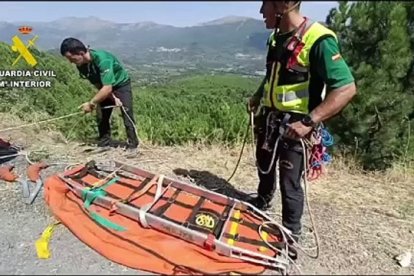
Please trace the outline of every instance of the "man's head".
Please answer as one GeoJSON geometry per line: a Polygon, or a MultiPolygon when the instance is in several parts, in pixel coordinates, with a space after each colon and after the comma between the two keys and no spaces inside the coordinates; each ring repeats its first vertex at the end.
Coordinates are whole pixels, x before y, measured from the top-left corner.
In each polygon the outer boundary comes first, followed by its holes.
{"type": "Polygon", "coordinates": [[[276,20],[277,16],[282,16],[286,15],[291,12],[298,12],[300,7],[300,2],[302,1],[268,1],[264,0],[260,9],[260,13],[262,13],[265,20],[264,20],[267,29],[274,29],[276,26],[276,20]]]}
{"type": "Polygon", "coordinates": [[[62,41],[60,49],[61,55],[66,57],[70,62],[75,64],[78,66],[89,62],[89,54],[88,50],[83,43],[79,40],[75,38],[67,38],[62,41]]]}

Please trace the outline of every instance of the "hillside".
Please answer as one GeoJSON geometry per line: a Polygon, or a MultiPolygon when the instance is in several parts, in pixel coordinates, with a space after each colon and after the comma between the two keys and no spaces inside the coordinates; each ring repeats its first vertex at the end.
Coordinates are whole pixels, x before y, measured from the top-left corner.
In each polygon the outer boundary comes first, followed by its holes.
{"type": "MultiPolygon", "coordinates": [[[[170,145],[197,142],[213,143],[217,142],[232,143],[242,141],[247,121],[245,106],[247,99],[259,85],[259,78],[245,77],[228,74],[215,76],[205,75],[188,76],[170,80],[163,84],[147,86],[141,86],[134,84],[133,88],[135,113],[140,134],[143,138],[155,143],[170,145]]],[[[6,88],[0,88],[0,112],[14,114],[27,121],[37,121],[45,118],[63,116],[77,111],[78,106],[91,98],[95,90],[91,85],[79,77],[74,65],[68,63],[63,57],[37,51],[35,55],[39,61],[38,70],[55,70],[57,77],[43,78],[52,81],[52,88],[32,88],[28,89],[6,88]]],[[[95,122],[93,116],[85,116],[81,119],[72,117],[53,123],[54,128],[63,132],[67,139],[80,139],[84,141],[92,139],[96,136],[95,122]]],[[[114,137],[119,138],[125,138],[123,123],[118,111],[112,118],[114,137]]],[[[11,69],[10,65],[13,61],[13,54],[8,46],[0,42],[0,50],[5,52],[5,58],[0,61],[0,69],[11,69]]],[[[23,77],[19,78],[4,77],[0,81],[10,79],[28,79],[23,77]]],[[[21,62],[19,66],[26,70],[25,63],[21,62]]]]}
{"type": "MultiPolygon", "coordinates": [[[[113,23],[91,18],[79,25],[67,26],[80,22],[75,17],[34,27],[42,31],[39,42],[49,37],[53,48],[66,33],[79,34],[103,48],[111,43],[130,64],[129,70],[133,76],[134,104],[139,134],[144,143],[137,158],[126,159],[118,149],[99,154],[88,153],[84,144],[96,136],[95,117],[79,115],[50,123],[0,133],[1,138],[9,139],[32,153],[31,158],[60,163],[45,171],[45,177],[62,170],[69,163],[84,162],[88,160],[106,161],[116,159],[220,192],[245,199],[256,190],[258,179],[252,156],[251,143],[247,146],[238,171],[230,183],[225,182],[236,165],[247,123],[245,103],[259,83],[260,77],[223,73],[215,66],[234,66],[232,46],[252,50],[260,49],[241,37],[263,35],[255,30],[255,23],[245,18],[228,18],[189,28],[178,28],[148,22],[114,27],[113,23]],[[122,29],[124,38],[131,34],[133,44],[117,44],[122,40],[113,40],[115,30],[122,29]],[[187,45],[193,45],[194,55],[183,55],[182,60],[177,57],[187,45]],[[239,26],[244,33],[239,37],[234,30],[239,26]],[[180,44],[167,44],[177,37],[180,44]],[[158,40],[144,40],[145,34],[158,40]],[[140,60],[146,54],[151,61],[140,60]],[[199,64],[194,69],[188,64],[199,64]],[[205,35],[195,42],[199,34],[205,35]]],[[[414,274],[413,266],[401,269],[396,263],[393,257],[414,249],[413,168],[410,164],[414,152],[410,127],[414,122],[409,116],[412,100],[413,67],[406,60],[396,79],[392,78],[399,60],[412,55],[414,48],[387,45],[391,49],[406,49],[407,55],[379,55],[375,50],[376,58],[367,59],[364,45],[355,48],[349,41],[345,49],[356,76],[360,95],[346,111],[328,125],[335,138],[333,164],[328,167],[328,173],[316,182],[311,183],[309,197],[321,242],[321,255],[316,261],[302,255],[298,261],[304,274],[414,274]],[[368,172],[361,170],[361,160],[368,164],[374,164],[375,159],[387,164],[389,169],[379,172],[368,172]],[[377,60],[386,61],[387,67],[377,69],[377,60]],[[388,155],[402,158],[385,159],[388,155]],[[404,81],[401,76],[412,76],[404,81]],[[334,152],[340,147],[346,150],[334,152]]],[[[33,243],[52,219],[40,196],[33,207],[23,204],[19,185],[0,182],[0,220],[4,222],[0,244],[0,272],[11,274],[45,273],[132,274],[137,272],[110,262],[87,247],[62,226],[56,232],[51,242],[52,258],[46,261],[36,259],[33,243]]],[[[52,81],[52,88],[9,89],[0,87],[0,130],[6,128],[74,113],[78,105],[89,99],[94,91],[86,81],[80,79],[73,65],[52,50],[48,52],[34,51],[40,69],[56,71],[57,77],[44,78],[52,81]]],[[[0,43],[0,70],[9,69],[15,57],[7,44],[0,43]]],[[[126,138],[118,110],[112,118],[114,138],[126,138]]],[[[0,23],[1,37],[14,35],[16,26],[8,23],[0,23]]],[[[14,160],[18,174],[24,176],[27,163],[23,156],[14,160]]],[[[305,246],[313,246],[312,235],[305,226],[304,241],[305,246]]],[[[272,215],[276,220],[280,211],[280,198],[276,197],[272,215]]],[[[362,32],[353,24],[349,34],[359,37],[362,32]]],[[[369,47],[377,49],[384,44],[382,40],[369,47]]],[[[390,11],[387,5],[380,10],[384,16],[390,11]]],[[[248,58],[239,64],[255,65],[248,58]]],[[[308,225],[309,214],[305,212],[304,224],[308,225]]],[[[29,70],[22,62],[17,68],[29,70]]],[[[390,22],[399,22],[397,13],[390,22]]],[[[381,28],[378,33],[384,29],[394,34],[393,29],[381,28]]],[[[367,15],[365,11],[356,15],[367,15]]]]}
{"type": "MultiPolygon", "coordinates": [[[[0,87],[0,112],[5,112],[10,114],[14,114],[27,121],[37,121],[46,118],[62,116],[70,113],[77,112],[76,108],[82,103],[90,99],[93,90],[91,85],[84,80],[80,79],[75,67],[61,57],[44,52],[33,50],[32,51],[38,62],[38,64],[35,69],[28,67],[24,61],[19,62],[15,67],[11,66],[15,58],[15,53],[10,50],[10,46],[4,43],[0,42],[0,51],[2,55],[0,62],[0,71],[15,70],[53,70],[57,77],[0,77],[0,81],[39,80],[51,82],[51,87],[18,88],[4,87],[0,87]]],[[[85,121],[81,122],[78,129],[79,135],[87,133],[91,131],[91,127],[87,127],[94,121],[90,118],[85,118],[85,121]]],[[[68,118],[64,121],[59,121],[55,124],[61,131],[65,131],[67,125],[73,123],[73,118],[68,118]]]]}
{"type": "MultiPolygon", "coordinates": [[[[412,250],[414,237],[414,215],[412,205],[413,192],[410,188],[414,180],[413,175],[396,170],[385,173],[363,174],[337,159],[326,175],[309,185],[309,198],[318,233],[320,238],[320,257],[315,260],[301,254],[298,263],[304,275],[323,275],[342,274],[353,275],[374,274],[409,275],[414,273],[414,267],[402,268],[394,261],[395,256],[412,250]]],[[[158,173],[183,180],[224,194],[246,198],[248,193],[255,192],[258,181],[250,147],[246,148],[239,169],[230,183],[226,182],[237,162],[240,147],[232,148],[216,145],[207,147],[202,145],[163,147],[147,144],[142,148],[139,156],[133,159],[126,159],[119,150],[98,154],[83,152],[85,148],[78,143],[63,143],[59,132],[51,132],[47,126],[40,128],[29,128],[8,132],[13,142],[25,142],[27,150],[33,151],[42,150],[49,154],[42,160],[61,163],[44,171],[42,175],[45,178],[56,172],[61,172],[68,163],[84,162],[93,159],[99,162],[105,162],[116,159],[158,173]]],[[[83,274],[126,274],[147,273],[130,269],[109,261],[78,240],[69,230],[61,225],[56,228],[50,243],[51,257],[47,260],[37,259],[33,244],[40,236],[45,227],[54,221],[40,195],[32,206],[25,205],[22,200],[20,187],[16,184],[0,182],[0,219],[3,223],[0,242],[4,249],[0,251],[0,272],[7,274],[83,274]]],[[[24,122],[9,114],[1,114],[0,129],[12,125],[20,125],[24,122]]],[[[278,191],[270,216],[280,221],[280,200],[278,191]]],[[[16,172],[23,175],[28,164],[23,156],[15,160],[16,172]]],[[[305,226],[302,244],[307,247],[314,247],[312,235],[305,226]]],[[[304,219],[305,225],[309,225],[309,214],[305,210],[304,219]]]]}
{"type": "Polygon", "coordinates": [[[189,68],[184,71],[201,70],[211,70],[253,74],[257,71],[262,71],[264,67],[265,43],[269,31],[265,29],[262,21],[250,18],[237,17],[225,18],[192,27],[177,27],[157,24],[152,22],[142,22],[127,24],[116,23],[93,17],[80,18],[74,17],[69,17],[50,22],[20,22],[16,23],[0,22],[0,41],[9,41],[12,36],[16,34],[18,27],[23,24],[32,26],[35,34],[39,35],[38,47],[43,50],[56,51],[64,38],[72,36],[77,37],[92,48],[103,48],[114,52],[130,65],[138,69],[153,69],[160,73],[166,68],[189,68]]]}

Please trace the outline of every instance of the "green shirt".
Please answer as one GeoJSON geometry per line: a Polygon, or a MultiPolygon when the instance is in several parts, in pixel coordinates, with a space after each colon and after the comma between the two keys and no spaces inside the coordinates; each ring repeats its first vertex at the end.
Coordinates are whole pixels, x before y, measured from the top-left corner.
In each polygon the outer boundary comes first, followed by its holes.
{"type": "Polygon", "coordinates": [[[90,82],[98,87],[102,87],[104,85],[111,85],[114,87],[118,87],[123,85],[127,83],[130,79],[128,73],[124,67],[118,59],[112,54],[106,51],[102,50],[90,50],[91,57],[92,59],[91,63],[82,65],[78,67],[81,76],[89,80],[90,82]]]}
{"type": "MultiPolygon", "coordinates": [[[[309,91],[310,95],[309,102],[309,110],[314,109],[322,100],[322,92],[324,84],[326,84],[326,94],[333,90],[354,82],[354,78],[347,64],[340,54],[339,46],[334,37],[328,36],[315,43],[312,48],[309,56],[310,66],[310,84],[309,91]]],[[[276,41],[275,47],[270,47],[267,55],[267,59],[276,60],[280,58],[285,41],[293,35],[294,31],[282,34],[275,37],[276,41]]],[[[270,76],[270,71],[271,65],[268,64],[266,79],[270,76]]],[[[263,82],[257,93],[262,95],[264,82],[263,82]]]]}

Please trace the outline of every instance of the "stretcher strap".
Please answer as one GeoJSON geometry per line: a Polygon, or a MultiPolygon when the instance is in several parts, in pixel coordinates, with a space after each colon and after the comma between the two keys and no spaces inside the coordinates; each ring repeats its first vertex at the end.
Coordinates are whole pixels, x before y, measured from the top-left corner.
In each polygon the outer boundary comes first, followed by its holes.
{"type": "Polygon", "coordinates": [[[157,187],[156,192],[154,198],[152,202],[143,206],[143,207],[139,209],[139,218],[141,225],[145,228],[149,228],[149,226],[145,216],[147,212],[156,201],[161,197],[162,193],[162,186],[164,178],[164,175],[160,175],[157,182],[157,187]]]}
{"type": "Polygon", "coordinates": [[[105,189],[116,182],[119,178],[120,177],[116,177],[109,181],[105,184],[98,188],[85,188],[82,192],[82,198],[84,201],[84,206],[86,210],[88,210],[89,214],[92,218],[95,221],[105,227],[118,231],[123,231],[127,230],[123,227],[117,224],[90,210],[90,207],[96,198],[106,196],[107,193],[106,193],[105,189]]]}
{"type": "Polygon", "coordinates": [[[219,220],[217,223],[216,227],[213,232],[214,235],[217,239],[220,236],[222,231],[223,231],[223,227],[225,222],[228,218],[230,214],[231,206],[229,205],[227,205],[224,210],[222,214],[219,218],[219,220]]]}
{"type": "MultiPolygon", "coordinates": [[[[151,213],[157,216],[162,217],[167,210],[172,204],[176,202],[177,201],[175,201],[178,196],[178,195],[181,191],[181,189],[176,189],[173,195],[168,199],[166,203],[158,208],[154,211],[151,213]]],[[[180,205],[178,201],[177,203],[179,205],[180,205]]]]}
{"type": "MultiPolygon", "coordinates": [[[[117,203],[120,203],[127,204],[132,201],[146,193],[153,184],[153,179],[146,178],[138,187],[131,187],[134,189],[132,193],[125,199],[114,199],[111,206],[110,211],[110,215],[113,215],[118,208],[117,203]],[[139,191],[139,195],[137,197],[136,195],[139,191]]],[[[124,183],[121,181],[117,182],[122,185],[124,183]]],[[[127,186],[131,186],[130,185],[126,183],[127,186]]]]}

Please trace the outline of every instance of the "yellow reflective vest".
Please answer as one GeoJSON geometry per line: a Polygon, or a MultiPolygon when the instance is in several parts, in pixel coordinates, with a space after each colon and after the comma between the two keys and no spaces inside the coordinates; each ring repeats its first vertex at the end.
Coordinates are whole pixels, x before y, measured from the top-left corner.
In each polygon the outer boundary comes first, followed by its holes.
{"type": "MultiPolygon", "coordinates": [[[[310,74],[310,62],[309,57],[312,47],[316,41],[322,37],[328,36],[332,36],[337,39],[335,33],[318,22],[313,22],[307,19],[298,30],[292,39],[288,39],[287,44],[284,49],[288,54],[282,55],[281,60],[272,61],[271,65],[271,73],[264,86],[263,105],[267,107],[274,108],[280,111],[308,114],[310,74]],[[279,76],[289,77],[289,84],[279,85],[279,76]]],[[[274,32],[269,36],[269,47],[274,47],[276,42],[274,38],[274,32]]]]}

